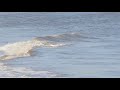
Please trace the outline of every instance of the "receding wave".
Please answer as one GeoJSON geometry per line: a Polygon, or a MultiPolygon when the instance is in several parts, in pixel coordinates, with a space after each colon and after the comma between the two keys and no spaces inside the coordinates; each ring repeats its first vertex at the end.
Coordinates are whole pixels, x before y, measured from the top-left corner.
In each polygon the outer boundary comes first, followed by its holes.
{"type": "Polygon", "coordinates": [[[79,38],[81,37],[80,34],[76,33],[70,33],[68,34],[54,35],[42,37],[38,37],[31,40],[20,42],[13,43],[11,44],[7,44],[3,46],[0,47],[0,51],[1,51],[5,54],[1,56],[0,55],[0,60],[6,60],[22,57],[27,57],[32,55],[33,51],[34,48],[39,47],[58,47],[66,45],[67,40],[68,41],[81,39],[79,38]]]}
{"type": "Polygon", "coordinates": [[[29,68],[21,67],[12,67],[8,66],[3,63],[0,63],[0,78],[11,78],[9,77],[16,78],[35,78],[33,77],[37,78],[35,77],[42,78],[50,78],[58,76],[58,75],[52,72],[46,71],[36,71],[29,68]]]}

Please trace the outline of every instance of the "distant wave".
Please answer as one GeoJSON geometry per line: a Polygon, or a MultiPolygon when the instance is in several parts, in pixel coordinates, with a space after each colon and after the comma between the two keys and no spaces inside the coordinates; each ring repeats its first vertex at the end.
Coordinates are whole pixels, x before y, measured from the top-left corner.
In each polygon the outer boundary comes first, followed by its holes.
{"type": "Polygon", "coordinates": [[[38,37],[34,39],[39,40],[44,40],[58,42],[66,42],[79,40],[82,39],[80,38],[84,36],[82,36],[78,33],[65,33],[67,34],[54,35],[42,37],[38,37]]]}

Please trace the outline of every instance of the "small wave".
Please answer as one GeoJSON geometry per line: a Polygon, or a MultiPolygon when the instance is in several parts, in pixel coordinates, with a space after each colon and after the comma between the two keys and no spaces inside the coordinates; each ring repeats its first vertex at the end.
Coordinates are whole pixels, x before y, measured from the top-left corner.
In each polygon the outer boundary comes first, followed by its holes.
{"type": "Polygon", "coordinates": [[[78,40],[77,41],[81,39],[83,36],[82,36],[78,33],[69,33],[65,34],[55,35],[40,37],[38,37],[31,40],[19,42],[13,43],[11,44],[9,43],[5,45],[0,47],[0,51],[4,53],[4,55],[0,56],[0,60],[8,60],[21,57],[27,57],[32,55],[33,53],[33,49],[37,47],[47,47],[51,48],[52,47],[54,48],[66,45],[68,45],[66,44],[70,41],[74,41],[78,40]]]}

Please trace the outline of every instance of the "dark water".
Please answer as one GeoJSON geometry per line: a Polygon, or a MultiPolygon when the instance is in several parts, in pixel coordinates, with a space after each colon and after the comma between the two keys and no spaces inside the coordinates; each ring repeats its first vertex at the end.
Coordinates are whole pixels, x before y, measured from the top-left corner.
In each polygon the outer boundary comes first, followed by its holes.
{"type": "MultiPolygon", "coordinates": [[[[15,48],[17,54],[19,50],[26,51],[26,45],[30,46],[33,43],[26,44],[22,44],[17,42],[24,42],[32,40],[46,41],[47,43],[40,47],[36,48],[32,48],[34,55],[29,56],[25,57],[18,57],[8,60],[1,60],[0,65],[0,77],[75,77],[73,78],[80,77],[120,77],[120,13],[118,12],[62,12],[35,12],[18,12],[11,13],[9,12],[4,13],[0,12],[0,48],[4,48],[4,51],[11,51],[15,49],[13,43],[18,43],[15,44],[16,50],[15,48]],[[54,43],[55,45],[66,44],[62,46],[52,47],[50,45],[54,43]],[[6,44],[10,46],[10,48],[5,47],[6,44]],[[46,44],[49,46],[45,47],[46,44]]],[[[1,50],[0,55],[3,55],[3,52],[1,50]]]]}

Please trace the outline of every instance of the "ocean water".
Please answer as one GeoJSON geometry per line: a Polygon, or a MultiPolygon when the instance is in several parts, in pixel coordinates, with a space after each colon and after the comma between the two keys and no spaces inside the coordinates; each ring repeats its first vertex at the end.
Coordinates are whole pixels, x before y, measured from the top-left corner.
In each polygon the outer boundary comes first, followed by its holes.
{"type": "Polygon", "coordinates": [[[120,77],[120,12],[0,12],[0,78],[11,78],[9,77],[16,78],[55,78],[93,78],[115,78],[120,77]]]}

